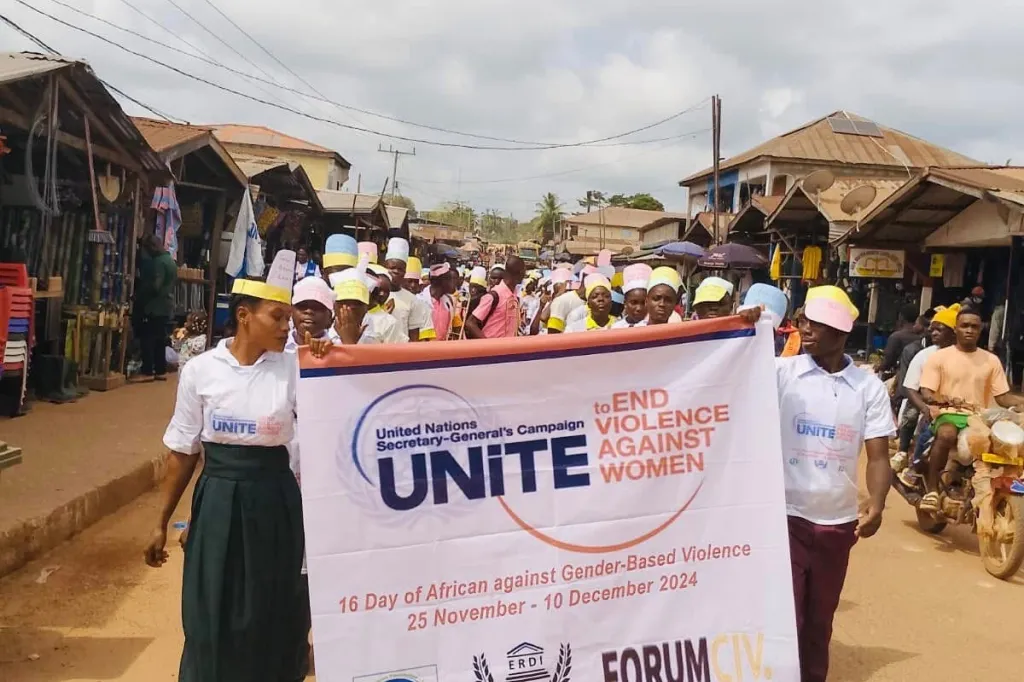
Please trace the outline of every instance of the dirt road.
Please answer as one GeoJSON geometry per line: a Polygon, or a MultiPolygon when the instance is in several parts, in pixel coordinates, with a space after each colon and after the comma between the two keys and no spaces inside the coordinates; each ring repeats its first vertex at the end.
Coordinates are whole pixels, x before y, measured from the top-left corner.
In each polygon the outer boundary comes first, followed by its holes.
{"type": "MultiPolygon", "coordinates": [[[[1024,579],[1002,582],[989,578],[982,568],[972,536],[954,531],[935,539],[917,532],[907,505],[893,495],[880,535],[857,546],[837,622],[833,653],[833,682],[889,682],[932,679],[970,682],[1003,679],[1017,671],[1024,652],[1020,613],[1024,613],[1024,579]]],[[[176,548],[169,563],[160,570],[144,567],[140,549],[154,518],[156,495],[150,493],[22,570],[0,582],[0,680],[14,682],[73,682],[88,681],[155,682],[175,679],[181,643],[179,601],[181,554],[176,548]]]]}

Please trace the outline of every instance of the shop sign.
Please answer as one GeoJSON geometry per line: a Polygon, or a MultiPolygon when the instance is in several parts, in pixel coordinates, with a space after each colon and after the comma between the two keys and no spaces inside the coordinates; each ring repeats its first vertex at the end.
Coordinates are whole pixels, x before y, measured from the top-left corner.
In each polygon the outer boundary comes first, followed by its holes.
{"type": "Polygon", "coordinates": [[[850,273],[852,277],[875,278],[903,278],[905,265],[905,252],[900,250],[859,248],[850,248],[850,273]]]}
{"type": "Polygon", "coordinates": [[[943,276],[944,272],[945,254],[932,254],[930,261],[929,276],[934,278],[943,276]]]}

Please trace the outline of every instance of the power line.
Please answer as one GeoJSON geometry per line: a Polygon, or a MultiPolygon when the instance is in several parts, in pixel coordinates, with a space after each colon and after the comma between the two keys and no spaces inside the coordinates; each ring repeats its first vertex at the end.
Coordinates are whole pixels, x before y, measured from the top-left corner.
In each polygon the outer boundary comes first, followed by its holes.
{"type": "MultiPolygon", "coordinates": [[[[0,15],[0,19],[10,27],[52,55],[60,55],[58,51],[33,34],[24,29],[4,15],[0,15]]],[[[146,110],[170,122],[173,122],[171,117],[157,109],[146,104],[134,98],[110,83],[101,79],[97,78],[104,86],[146,110]]]]}
{"type": "MultiPolygon", "coordinates": [[[[482,180],[461,181],[460,184],[468,184],[472,185],[517,182],[561,176],[627,161],[669,149],[671,145],[657,149],[645,151],[634,155],[572,169],[537,175],[520,177],[482,180]]],[[[704,129],[667,139],[676,139],[693,138],[702,133],[709,132],[709,128],[704,129]]],[[[413,183],[421,183],[443,185],[450,184],[450,181],[427,180],[414,177],[413,183]]],[[[404,184],[408,187],[408,180],[404,184]]]]}
{"type": "MultiPolygon", "coordinates": [[[[181,39],[183,43],[191,47],[203,56],[198,56],[176,47],[149,37],[136,31],[119,25],[68,4],[60,0],[50,0],[50,2],[122,32],[136,37],[149,43],[155,44],[185,56],[228,71],[252,80],[257,83],[265,83],[283,89],[288,89],[281,85],[260,78],[233,68],[216,60],[210,55],[192,43],[181,39]]],[[[138,12],[166,32],[175,35],[173,31],[154,19],[143,13],[126,0],[119,0],[138,12]]],[[[282,102],[274,93],[256,84],[257,89],[279,102],[282,102]]]]}
{"type": "Polygon", "coordinates": [[[96,33],[70,23],[34,7],[23,0],[14,0],[19,4],[39,14],[76,31],[84,33],[130,54],[163,67],[185,77],[260,104],[301,116],[305,118],[345,129],[411,142],[440,147],[496,151],[541,151],[553,149],[576,148],[620,138],[661,125],[701,106],[703,103],[676,113],[659,121],[624,133],[586,141],[530,147],[524,147],[473,145],[464,143],[439,141],[385,133],[365,127],[347,124],[294,109],[285,105],[262,99],[206,79],[127,47],[96,33]]]}
{"type": "MultiPolygon", "coordinates": [[[[177,34],[169,28],[127,0],[118,0],[123,4],[159,28],[184,44],[190,47],[200,55],[212,60],[212,57],[202,49],[182,36],[177,34]]],[[[50,0],[86,16],[108,24],[116,28],[121,28],[108,22],[88,13],[63,3],[58,0],[50,0]]],[[[128,29],[120,29],[138,36],[151,40],[143,35],[128,29]]]]}
{"type": "MultiPolygon", "coordinates": [[[[464,132],[443,127],[420,123],[337,102],[319,94],[315,96],[281,84],[275,81],[269,81],[226,65],[207,55],[200,57],[169,44],[158,41],[137,32],[56,0],[51,1],[77,13],[121,31],[158,45],[172,51],[243,77],[257,83],[262,83],[317,101],[330,104],[341,109],[353,111],[402,124],[465,137],[523,145],[531,145],[539,149],[551,149],[588,146],[604,146],[597,143],[623,138],[661,125],[705,106],[709,99],[708,97],[694,105],[672,115],[643,127],[603,138],[572,143],[559,143],[528,141],[464,132]]],[[[116,46],[160,65],[219,88],[228,89],[216,84],[200,79],[145,55],[140,55],[116,43],[116,46]]],[[[109,43],[110,41],[102,36],[70,24],[39,10],[35,10],[44,16],[109,43]]],[[[444,146],[458,146],[473,149],[481,149],[510,150],[503,147],[456,145],[441,144],[444,146]]],[[[420,141],[415,139],[392,135],[384,132],[368,130],[385,137],[410,141],[420,141]]],[[[157,25],[169,32],[171,31],[155,20],[143,14],[157,25]]],[[[273,98],[273,94],[260,87],[259,89],[273,98]]],[[[133,7],[127,0],[120,1],[133,7]]],[[[201,52],[203,52],[190,43],[186,43],[201,52]]],[[[632,144],[630,141],[618,144],[632,144]]],[[[367,130],[356,127],[357,130],[367,130]]],[[[427,140],[426,144],[433,144],[427,140]]],[[[305,81],[296,74],[299,79],[305,81]]]]}
{"type": "Polygon", "coordinates": [[[222,38],[215,33],[204,24],[183,8],[174,0],[166,0],[181,13],[231,51],[244,61],[271,80],[280,85],[273,76],[240,52],[222,38]]]}

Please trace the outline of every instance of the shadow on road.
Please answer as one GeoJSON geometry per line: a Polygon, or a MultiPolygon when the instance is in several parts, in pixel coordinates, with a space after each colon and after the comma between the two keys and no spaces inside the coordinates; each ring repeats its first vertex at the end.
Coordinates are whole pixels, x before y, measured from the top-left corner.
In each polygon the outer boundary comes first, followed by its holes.
{"type": "Polygon", "coordinates": [[[915,521],[903,520],[904,525],[914,530],[921,538],[933,541],[936,550],[947,552],[964,552],[980,557],[977,537],[965,526],[949,526],[940,534],[930,534],[922,532],[915,521]]]}
{"type": "Polygon", "coordinates": [[[21,682],[62,682],[69,679],[96,680],[119,680],[129,667],[153,640],[145,637],[86,637],[66,636],[55,630],[19,627],[15,628],[0,628],[0,679],[21,682]]]}
{"type": "Polygon", "coordinates": [[[853,646],[833,640],[831,646],[831,656],[829,682],[869,682],[877,672],[888,666],[916,657],[918,654],[885,647],[875,647],[853,646]]]}

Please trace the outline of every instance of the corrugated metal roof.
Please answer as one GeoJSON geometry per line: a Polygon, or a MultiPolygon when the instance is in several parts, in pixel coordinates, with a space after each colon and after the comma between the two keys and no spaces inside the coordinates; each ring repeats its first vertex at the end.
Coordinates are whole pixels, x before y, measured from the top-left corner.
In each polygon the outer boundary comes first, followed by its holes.
{"type": "Polygon", "coordinates": [[[227,145],[242,145],[284,149],[320,155],[332,155],[343,167],[350,168],[351,164],[337,152],[321,145],[277,131],[265,126],[236,124],[210,124],[206,126],[213,130],[218,140],[227,145]]]}
{"type": "MultiPolygon", "coordinates": [[[[883,138],[837,133],[833,131],[828,119],[834,116],[848,117],[856,122],[870,120],[852,113],[837,111],[777,137],[721,162],[720,171],[728,170],[762,157],[837,164],[853,164],[878,166],[923,168],[931,166],[947,167],[954,166],[982,166],[980,162],[960,154],[896,130],[879,125],[883,138]]],[[[680,185],[689,185],[712,176],[713,168],[708,168],[680,180],[680,185]]]]}
{"type": "Polygon", "coordinates": [[[85,65],[86,63],[70,59],[27,52],[9,52],[0,54],[0,85],[32,77],[37,77],[44,74],[66,68],[79,63],[85,65]]]}
{"type": "Polygon", "coordinates": [[[769,215],[776,210],[783,200],[784,196],[776,196],[755,196],[751,198],[751,205],[765,215],[769,215]]]}
{"type": "Polygon", "coordinates": [[[612,206],[603,208],[590,213],[563,217],[563,223],[570,224],[598,225],[602,224],[614,227],[621,227],[642,228],[654,222],[664,218],[671,218],[685,220],[686,214],[612,206]]]}
{"type": "Polygon", "coordinates": [[[1024,192],[1024,168],[997,168],[977,167],[975,168],[937,168],[929,169],[929,176],[946,179],[957,182],[982,190],[1017,192],[1024,192]]]}
{"type": "Polygon", "coordinates": [[[317,193],[325,213],[343,213],[370,214],[379,209],[382,203],[380,196],[376,195],[357,194],[328,190],[318,190],[317,193]]]}
{"type": "Polygon", "coordinates": [[[211,135],[212,131],[208,128],[183,124],[179,124],[141,117],[132,117],[133,122],[143,135],[151,147],[158,152],[163,152],[184,143],[206,136],[211,135]]]}
{"type": "Polygon", "coordinates": [[[397,228],[401,226],[407,218],[409,211],[407,208],[396,206],[387,205],[386,210],[388,218],[389,226],[393,228],[397,228]]]}

